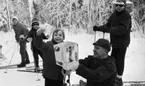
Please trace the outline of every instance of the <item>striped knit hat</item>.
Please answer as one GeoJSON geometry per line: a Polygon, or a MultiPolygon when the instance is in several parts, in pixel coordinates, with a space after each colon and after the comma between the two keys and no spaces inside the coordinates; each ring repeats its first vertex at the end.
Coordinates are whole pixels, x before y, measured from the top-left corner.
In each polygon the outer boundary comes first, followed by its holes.
{"type": "Polygon", "coordinates": [[[122,4],[126,5],[126,0],[116,0],[116,1],[112,3],[114,4],[122,4]]]}

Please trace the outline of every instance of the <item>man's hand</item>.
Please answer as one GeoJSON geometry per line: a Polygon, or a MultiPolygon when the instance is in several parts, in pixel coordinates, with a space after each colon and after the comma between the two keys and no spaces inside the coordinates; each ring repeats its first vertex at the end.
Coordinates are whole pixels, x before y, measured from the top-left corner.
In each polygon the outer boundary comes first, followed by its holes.
{"type": "Polygon", "coordinates": [[[79,64],[80,63],[76,61],[72,61],[74,62],[63,63],[63,69],[68,70],[74,71],[78,68],[79,64]]]}
{"type": "Polygon", "coordinates": [[[45,30],[45,28],[39,28],[37,31],[37,35],[41,35],[45,30]]]}
{"type": "Polygon", "coordinates": [[[28,42],[32,42],[33,39],[30,37],[28,38],[27,39],[28,42]]]}
{"type": "Polygon", "coordinates": [[[99,31],[99,27],[97,26],[93,26],[93,31],[99,31]]]}
{"type": "Polygon", "coordinates": [[[19,37],[20,39],[24,39],[25,38],[24,35],[20,35],[19,37]]]}

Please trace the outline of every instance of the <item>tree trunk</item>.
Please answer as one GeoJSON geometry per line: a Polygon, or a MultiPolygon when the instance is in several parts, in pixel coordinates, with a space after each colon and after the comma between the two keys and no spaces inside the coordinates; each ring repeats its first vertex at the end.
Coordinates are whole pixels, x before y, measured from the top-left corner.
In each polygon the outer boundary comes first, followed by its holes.
{"type": "Polygon", "coordinates": [[[33,19],[35,19],[39,21],[40,21],[39,14],[40,7],[39,6],[41,2],[39,1],[41,0],[34,0],[36,1],[33,0],[34,12],[33,19]]]}
{"type": "Polygon", "coordinates": [[[32,21],[33,15],[32,14],[32,10],[31,9],[33,4],[33,0],[30,0],[28,1],[29,5],[29,9],[30,17],[30,21],[32,21]]]}
{"type": "Polygon", "coordinates": [[[11,27],[11,25],[10,22],[11,24],[10,20],[11,22],[10,18],[9,5],[8,0],[4,0],[6,1],[7,10],[8,22],[7,24],[10,31],[11,27]]]}

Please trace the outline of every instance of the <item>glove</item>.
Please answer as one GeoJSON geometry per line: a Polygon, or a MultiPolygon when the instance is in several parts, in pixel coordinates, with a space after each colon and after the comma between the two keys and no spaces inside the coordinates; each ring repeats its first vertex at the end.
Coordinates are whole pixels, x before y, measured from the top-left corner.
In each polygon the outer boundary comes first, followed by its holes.
{"type": "Polygon", "coordinates": [[[19,37],[20,39],[24,39],[25,38],[24,35],[20,35],[19,37]]]}
{"type": "Polygon", "coordinates": [[[50,35],[47,34],[46,37],[49,38],[50,38],[50,35]]]}
{"type": "Polygon", "coordinates": [[[27,39],[28,42],[32,42],[33,39],[30,37],[28,38],[27,39]]]}
{"type": "Polygon", "coordinates": [[[37,35],[41,35],[45,30],[45,28],[39,28],[37,31],[37,35]]]}
{"type": "Polygon", "coordinates": [[[68,71],[69,70],[74,71],[78,68],[79,64],[79,62],[75,61],[67,63],[63,63],[63,69],[67,70],[68,71]]]}
{"type": "Polygon", "coordinates": [[[97,26],[93,26],[93,31],[99,31],[99,27],[97,26]]]}

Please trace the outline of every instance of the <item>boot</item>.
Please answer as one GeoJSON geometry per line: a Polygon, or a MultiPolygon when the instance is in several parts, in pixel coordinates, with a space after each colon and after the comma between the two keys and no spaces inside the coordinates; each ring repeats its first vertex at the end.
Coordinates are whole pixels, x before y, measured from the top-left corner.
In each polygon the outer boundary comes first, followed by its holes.
{"type": "Polygon", "coordinates": [[[25,67],[26,67],[26,64],[25,63],[21,63],[17,65],[18,68],[25,67]]]}
{"type": "Polygon", "coordinates": [[[115,85],[113,86],[123,86],[123,83],[122,78],[120,78],[116,77],[115,81],[115,85]]]}
{"type": "Polygon", "coordinates": [[[35,67],[34,72],[40,72],[42,69],[39,67],[35,67]]]}
{"type": "Polygon", "coordinates": [[[26,59],[25,64],[30,64],[30,62],[31,61],[27,60],[26,59]]]}

